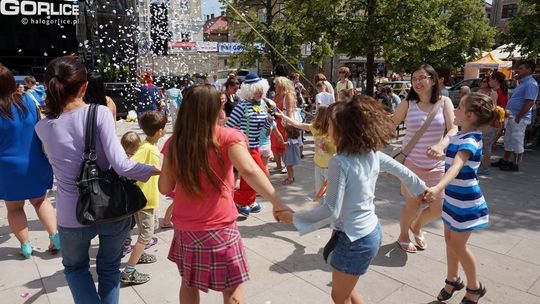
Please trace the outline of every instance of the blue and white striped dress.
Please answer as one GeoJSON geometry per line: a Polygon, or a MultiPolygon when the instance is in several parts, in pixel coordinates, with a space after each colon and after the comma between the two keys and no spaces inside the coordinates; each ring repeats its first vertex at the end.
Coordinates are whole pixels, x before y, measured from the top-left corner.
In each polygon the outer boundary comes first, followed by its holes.
{"type": "Polygon", "coordinates": [[[451,230],[460,232],[479,229],[487,226],[489,221],[488,207],[481,190],[478,182],[477,173],[482,157],[482,139],[481,132],[476,131],[463,134],[459,133],[451,138],[446,154],[445,167],[445,172],[450,168],[456,155],[460,151],[469,151],[471,155],[454,180],[445,188],[445,196],[443,206],[442,218],[443,222],[449,226],[451,230]]]}

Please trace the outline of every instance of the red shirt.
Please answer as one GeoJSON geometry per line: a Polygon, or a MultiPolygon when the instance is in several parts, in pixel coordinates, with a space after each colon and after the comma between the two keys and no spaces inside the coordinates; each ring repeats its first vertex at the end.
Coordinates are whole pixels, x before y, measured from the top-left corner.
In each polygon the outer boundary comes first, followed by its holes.
{"type": "Polygon", "coordinates": [[[497,105],[503,108],[504,109],[506,109],[507,104],[508,100],[508,95],[504,93],[504,92],[500,87],[496,89],[497,96],[497,105]]]}
{"type": "MultiPolygon", "coordinates": [[[[211,168],[219,175],[218,182],[221,188],[219,192],[210,184],[206,176],[201,175],[201,190],[204,195],[203,199],[194,198],[184,193],[181,187],[177,184],[175,188],[175,194],[172,221],[175,228],[184,231],[205,231],[222,229],[228,226],[237,219],[238,213],[233,199],[234,183],[234,179],[233,166],[228,156],[228,149],[233,145],[240,142],[246,142],[245,136],[239,130],[228,128],[216,127],[216,135],[223,164],[223,169],[220,167],[216,153],[212,151],[209,154],[209,160],[211,168]]],[[[163,147],[163,154],[167,156],[170,140],[168,140],[163,147]]]]}

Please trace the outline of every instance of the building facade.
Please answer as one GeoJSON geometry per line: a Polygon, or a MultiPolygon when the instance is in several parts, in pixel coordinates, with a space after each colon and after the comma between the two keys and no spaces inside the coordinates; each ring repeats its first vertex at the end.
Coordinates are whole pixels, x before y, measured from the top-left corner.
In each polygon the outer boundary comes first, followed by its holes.
{"type": "Polygon", "coordinates": [[[492,3],[491,13],[490,20],[490,25],[499,29],[503,31],[506,29],[508,20],[509,20],[517,14],[520,4],[521,0],[493,0],[492,3]]]}

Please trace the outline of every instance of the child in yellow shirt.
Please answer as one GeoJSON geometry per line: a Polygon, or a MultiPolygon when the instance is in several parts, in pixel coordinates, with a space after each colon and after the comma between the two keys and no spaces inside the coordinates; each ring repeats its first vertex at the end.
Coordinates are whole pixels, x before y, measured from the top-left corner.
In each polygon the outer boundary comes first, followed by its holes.
{"type": "MultiPolygon", "coordinates": [[[[158,207],[159,203],[158,176],[153,176],[146,182],[136,182],[147,198],[147,203],[145,207],[134,214],[135,221],[139,229],[139,233],[138,238],[125,268],[121,275],[121,282],[129,285],[147,283],[150,279],[150,275],[136,272],[135,265],[145,263],[153,263],[157,261],[155,256],[144,252],[145,247],[151,240],[154,233],[155,225],[155,211],[158,207]]],[[[158,140],[165,134],[165,128],[167,121],[167,117],[161,113],[156,111],[143,112],[139,120],[140,126],[147,137],[141,144],[131,159],[137,162],[161,167],[160,153],[157,144],[158,140]]]]}
{"type": "Polygon", "coordinates": [[[309,124],[299,122],[286,116],[281,113],[276,113],[276,115],[280,116],[290,125],[296,128],[308,131],[312,132],[315,146],[314,163],[315,185],[315,194],[319,191],[327,177],[329,160],[336,154],[336,147],[330,140],[328,136],[328,129],[329,113],[326,106],[320,106],[317,110],[317,112],[314,118],[313,123],[309,124]]]}

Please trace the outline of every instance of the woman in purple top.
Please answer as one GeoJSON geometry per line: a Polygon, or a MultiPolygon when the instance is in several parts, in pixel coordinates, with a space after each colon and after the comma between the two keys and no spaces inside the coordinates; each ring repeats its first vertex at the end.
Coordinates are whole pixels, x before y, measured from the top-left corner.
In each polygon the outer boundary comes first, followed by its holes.
{"type": "MultiPolygon", "coordinates": [[[[45,117],[36,126],[36,132],[43,143],[58,183],[56,202],[58,227],[62,248],[62,255],[65,275],[75,303],[119,303],[119,269],[123,243],[127,236],[131,223],[131,218],[122,219],[111,223],[83,226],[77,222],[75,212],[78,196],[78,192],[75,182],[83,157],[86,120],[89,106],[82,100],[88,85],[85,67],[72,56],[58,57],[50,62],[45,72],[45,83],[47,90],[45,117]],[[96,290],[92,276],[89,270],[89,249],[91,240],[97,236],[99,237],[99,248],[96,259],[96,268],[98,276],[98,289],[96,290]]],[[[137,163],[130,160],[125,153],[117,137],[112,116],[106,106],[98,106],[97,112],[96,149],[98,167],[105,170],[111,167],[120,175],[146,182],[151,175],[158,175],[160,171],[152,166],[137,163]]]]}
{"type": "Polygon", "coordinates": [[[54,250],[60,249],[60,242],[58,238],[54,209],[46,197],[47,190],[51,188],[53,179],[51,167],[41,147],[41,143],[34,132],[34,126],[39,119],[38,110],[30,96],[18,92],[16,83],[12,73],[8,68],[0,63],[0,199],[5,201],[9,226],[21,245],[22,254],[27,258],[31,257],[33,249],[29,241],[27,218],[24,209],[27,198],[33,206],[42,224],[49,234],[51,242],[49,249],[54,250]]]}

